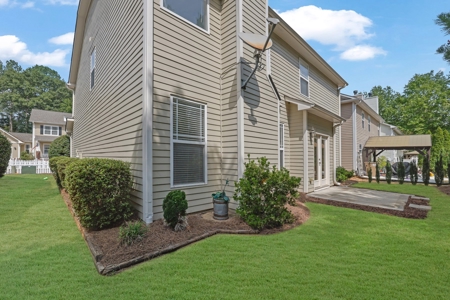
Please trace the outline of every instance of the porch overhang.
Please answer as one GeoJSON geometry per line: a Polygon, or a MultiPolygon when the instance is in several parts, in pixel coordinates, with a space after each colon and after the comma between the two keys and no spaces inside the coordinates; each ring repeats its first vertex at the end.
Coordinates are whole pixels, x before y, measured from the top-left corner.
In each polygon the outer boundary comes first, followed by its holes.
{"type": "Polygon", "coordinates": [[[329,121],[335,124],[341,124],[345,122],[346,120],[338,115],[333,113],[326,109],[314,103],[299,99],[286,96],[284,96],[285,100],[286,101],[297,105],[299,111],[306,110],[312,114],[329,121]]]}
{"type": "Polygon", "coordinates": [[[74,118],[65,118],[65,130],[67,134],[67,135],[71,136],[73,132],[74,122],[74,118]]]}
{"type": "Polygon", "coordinates": [[[431,135],[404,135],[400,136],[378,136],[370,137],[367,141],[364,147],[366,153],[366,157],[373,153],[375,158],[379,155],[386,150],[409,150],[416,151],[423,155],[428,154],[429,156],[432,145],[431,135]]]}

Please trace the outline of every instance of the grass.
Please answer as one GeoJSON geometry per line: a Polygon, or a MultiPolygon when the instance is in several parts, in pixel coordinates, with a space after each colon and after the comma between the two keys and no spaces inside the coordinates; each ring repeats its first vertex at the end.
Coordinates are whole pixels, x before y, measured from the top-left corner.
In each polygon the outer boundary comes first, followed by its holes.
{"type": "Polygon", "coordinates": [[[5,176],[0,182],[0,299],[447,299],[450,292],[450,198],[433,187],[404,185],[370,184],[357,184],[361,187],[423,195],[431,198],[433,209],[426,220],[413,220],[317,204],[308,203],[312,216],[306,224],[285,233],[267,236],[218,235],[173,253],[139,265],[111,277],[103,277],[97,274],[88,249],[59,194],[54,179],[45,180],[39,175],[5,176]]]}

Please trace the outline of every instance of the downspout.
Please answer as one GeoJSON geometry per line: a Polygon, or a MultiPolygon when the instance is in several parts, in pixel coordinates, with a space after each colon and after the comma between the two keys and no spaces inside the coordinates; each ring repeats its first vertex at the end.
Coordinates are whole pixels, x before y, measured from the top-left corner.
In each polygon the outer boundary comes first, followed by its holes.
{"type": "MultiPolygon", "coordinates": [[[[333,141],[334,145],[333,154],[333,184],[337,186],[340,186],[340,184],[336,179],[336,168],[337,168],[335,164],[336,164],[336,131],[337,127],[338,127],[342,126],[343,122],[342,120],[340,123],[333,126],[333,141]]],[[[344,85],[343,87],[338,87],[337,93],[338,91],[339,105],[339,112],[341,109],[341,95],[340,91],[348,85],[344,85]]],[[[341,139],[339,142],[341,143],[341,139]]]]}

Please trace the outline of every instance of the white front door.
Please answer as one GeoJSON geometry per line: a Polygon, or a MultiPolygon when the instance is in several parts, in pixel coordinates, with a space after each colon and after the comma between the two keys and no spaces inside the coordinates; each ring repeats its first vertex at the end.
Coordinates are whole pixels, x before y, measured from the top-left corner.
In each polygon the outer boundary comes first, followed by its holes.
{"type": "Polygon", "coordinates": [[[315,136],[314,139],[314,187],[318,188],[329,185],[329,143],[328,137],[322,136],[315,136]]]}

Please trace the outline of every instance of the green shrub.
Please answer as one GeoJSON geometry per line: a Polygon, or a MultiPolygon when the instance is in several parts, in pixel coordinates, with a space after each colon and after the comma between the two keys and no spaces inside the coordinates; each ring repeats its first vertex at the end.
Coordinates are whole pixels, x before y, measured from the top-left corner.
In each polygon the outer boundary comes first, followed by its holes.
{"type": "Polygon", "coordinates": [[[343,182],[352,177],[353,175],[353,171],[347,171],[344,167],[340,166],[336,168],[336,180],[339,182],[343,182]]]}
{"type": "Polygon", "coordinates": [[[392,178],[392,167],[389,161],[387,161],[386,166],[386,180],[388,184],[391,184],[392,178]]]}
{"type": "Polygon", "coordinates": [[[7,170],[11,156],[11,144],[7,138],[4,135],[0,134],[0,178],[3,177],[7,170]]]}
{"type": "Polygon", "coordinates": [[[379,163],[377,160],[376,167],[376,182],[379,183],[380,183],[380,168],[379,163]]]}
{"type": "Polygon", "coordinates": [[[49,160],[49,166],[53,176],[59,188],[62,189],[62,187],[60,179],[58,175],[58,169],[57,167],[59,160],[63,159],[66,157],[59,156],[58,157],[54,157],[49,160]]]}
{"type": "Polygon", "coordinates": [[[411,164],[410,165],[410,179],[412,184],[415,185],[417,184],[418,178],[418,168],[415,160],[412,160],[411,164]]]}
{"type": "MultiPolygon", "coordinates": [[[[78,158],[62,157],[61,159],[57,160],[56,166],[57,170],[57,173],[60,185],[59,186],[60,188],[64,188],[67,189],[66,182],[65,183],[66,174],[66,170],[68,166],[74,162],[79,160],[78,158]]],[[[58,181],[57,179],[57,183],[58,185],[58,181]]]]}
{"type": "Polygon", "coordinates": [[[448,163],[447,168],[447,177],[449,182],[448,182],[450,185],[450,163],[448,163]]]}
{"type": "Polygon", "coordinates": [[[51,144],[49,149],[49,153],[48,154],[50,159],[54,157],[62,156],[69,157],[70,157],[70,140],[69,136],[65,135],[63,135],[54,140],[51,144]]]}
{"type": "Polygon", "coordinates": [[[267,157],[257,158],[257,162],[251,160],[245,164],[245,171],[243,176],[239,181],[235,183],[235,190],[234,199],[239,202],[239,206],[236,212],[247,224],[256,229],[271,228],[280,226],[286,223],[294,222],[293,216],[285,207],[286,204],[294,205],[296,199],[299,195],[297,190],[301,182],[301,178],[291,176],[288,170],[284,168],[278,170],[274,165],[271,169],[267,157]]]}
{"type": "MultiPolygon", "coordinates": [[[[67,166],[66,173],[65,185],[71,198],[74,210],[79,219],[83,227],[90,229],[101,229],[129,219],[133,214],[132,206],[129,202],[132,185],[132,177],[128,163],[121,161],[109,159],[88,158],[86,159],[79,159],[67,166]]],[[[61,165],[62,159],[58,165],[61,165]]]]}
{"type": "Polygon", "coordinates": [[[179,190],[175,190],[168,193],[163,202],[163,214],[165,222],[171,227],[177,231],[184,229],[186,225],[186,211],[188,208],[188,201],[187,203],[185,192],[179,190]]]}
{"type": "Polygon", "coordinates": [[[423,183],[427,186],[428,186],[430,177],[430,163],[428,153],[423,159],[423,164],[422,175],[423,183]]]}
{"type": "Polygon", "coordinates": [[[372,176],[372,169],[370,165],[369,165],[367,173],[368,173],[368,179],[369,183],[371,183],[373,179],[372,176]]]}
{"type": "Polygon", "coordinates": [[[397,174],[398,176],[399,184],[403,184],[404,183],[405,175],[405,167],[403,162],[403,158],[400,158],[400,160],[398,164],[397,174]]]}
{"type": "Polygon", "coordinates": [[[33,155],[25,151],[23,151],[22,153],[21,151],[20,158],[21,160],[25,160],[28,161],[33,160],[36,158],[33,155]]]}
{"type": "Polygon", "coordinates": [[[141,221],[131,221],[129,222],[124,222],[126,223],[119,227],[119,238],[122,244],[130,245],[137,241],[141,241],[145,235],[148,229],[146,225],[141,221]]]}
{"type": "Polygon", "coordinates": [[[442,153],[437,160],[435,164],[435,181],[437,185],[437,186],[441,186],[443,183],[445,171],[444,170],[443,160],[442,153]]]}

